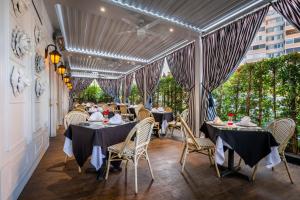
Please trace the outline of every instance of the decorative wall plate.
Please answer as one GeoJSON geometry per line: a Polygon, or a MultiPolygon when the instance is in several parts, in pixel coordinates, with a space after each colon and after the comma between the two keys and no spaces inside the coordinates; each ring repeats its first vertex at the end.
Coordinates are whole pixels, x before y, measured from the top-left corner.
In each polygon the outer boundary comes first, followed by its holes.
{"type": "Polygon", "coordinates": [[[22,57],[30,52],[31,48],[31,42],[30,37],[23,31],[19,29],[21,28],[16,27],[12,32],[11,46],[12,50],[14,53],[18,58],[22,58],[22,57]]]}
{"type": "Polygon", "coordinates": [[[39,97],[44,93],[45,89],[45,85],[42,83],[41,83],[40,79],[36,79],[35,86],[35,92],[37,97],[39,97]]]}
{"type": "Polygon", "coordinates": [[[37,53],[36,52],[35,59],[35,69],[37,73],[39,73],[45,69],[45,67],[44,58],[40,55],[37,53]]]}
{"type": "Polygon", "coordinates": [[[22,70],[21,69],[14,66],[13,67],[10,79],[11,84],[14,96],[16,97],[23,93],[23,92],[25,88],[26,87],[30,85],[29,82],[29,81],[24,75],[22,70]]]}
{"type": "Polygon", "coordinates": [[[12,0],[13,8],[14,12],[17,17],[21,16],[27,11],[29,7],[29,4],[28,0],[12,0]]]}
{"type": "Polygon", "coordinates": [[[36,44],[39,44],[42,39],[42,34],[39,26],[37,24],[34,29],[34,33],[35,41],[36,44]]]}

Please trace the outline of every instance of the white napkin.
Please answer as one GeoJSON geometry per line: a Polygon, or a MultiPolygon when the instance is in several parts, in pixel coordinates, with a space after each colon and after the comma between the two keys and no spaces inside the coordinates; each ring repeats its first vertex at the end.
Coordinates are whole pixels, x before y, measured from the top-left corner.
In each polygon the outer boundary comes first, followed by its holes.
{"type": "Polygon", "coordinates": [[[164,112],[164,108],[162,107],[160,107],[156,110],[159,112],[164,112]]]}
{"type": "Polygon", "coordinates": [[[214,124],[220,124],[221,125],[222,124],[223,126],[224,123],[217,115],[213,121],[214,124]]]}
{"type": "Polygon", "coordinates": [[[90,109],[89,107],[89,112],[97,112],[98,111],[97,108],[93,107],[91,107],[90,109]]]}
{"type": "Polygon", "coordinates": [[[113,117],[109,119],[109,123],[112,124],[122,124],[123,122],[121,115],[116,113],[113,117]]]}
{"type": "Polygon", "coordinates": [[[95,112],[89,117],[89,121],[102,121],[104,117],[103,116],[101,112],[95,112]]]}
{"type": "Polygon", "coordinates": [[[101,107],[96,108],[99,110],[97,111],[102,113],[103,112],[103,108],[101,107]]]}
{"type": "Polygon", "coordinates": [[[152,108],[151,111],[153,112],[157,112],[159,111],[155,108],[152,108]]]}
{"type": "Polygon", "coordinates": [[[251,122],[251,118],[248,116],[244,116],[241,120],[240,122],[236,123],[237,125],[246,126],[255,126],[257,125],[251,122]]]}

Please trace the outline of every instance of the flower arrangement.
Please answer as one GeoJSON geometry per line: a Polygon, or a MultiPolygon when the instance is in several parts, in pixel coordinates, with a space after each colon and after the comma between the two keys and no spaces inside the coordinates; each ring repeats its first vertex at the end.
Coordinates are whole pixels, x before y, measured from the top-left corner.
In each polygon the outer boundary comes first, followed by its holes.
{"type": "Polygon", "coordinates": [[[228,126],[233,125],[233,118],[234,114],[232,113],[228,113],[228,120],[227,125],[230,125],[228,126]]]}
{"type": "Polygon", "coordinates": [[[102,114],[105,116],[108,116],[109,114],[109,110],[104,110],[102,114]]]}

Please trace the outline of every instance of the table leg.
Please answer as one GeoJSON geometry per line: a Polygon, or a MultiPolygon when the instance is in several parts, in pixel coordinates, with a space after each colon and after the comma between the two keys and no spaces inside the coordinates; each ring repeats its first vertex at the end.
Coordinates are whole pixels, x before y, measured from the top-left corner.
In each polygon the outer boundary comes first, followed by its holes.
{"type": "Polygon", "coordinates": [[[239,165],[238,167],[234,166],[234,150],[232,149],[228,149],[228,165],[227,167],[221,166],[218,167],[221,169],[221,177],[230,176],[236,176],[247,180],[250,181],[250,178],[248,176],[238,172],[240,169],[239,165]]]}

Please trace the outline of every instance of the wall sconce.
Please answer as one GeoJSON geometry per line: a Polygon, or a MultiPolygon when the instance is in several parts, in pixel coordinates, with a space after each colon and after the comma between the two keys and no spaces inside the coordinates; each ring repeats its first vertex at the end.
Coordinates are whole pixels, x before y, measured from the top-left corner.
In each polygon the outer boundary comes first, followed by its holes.
{"type": "Polygon", "coordinates": [[[62,63],[57,67],[57,70],[58,74],[63,76],[65,74],[66,70],[66,66],[62,63]]]}
{"type": "Polygon", "coordinates": [[[63,78],[63,80],[65,83],[69,83],[70,82],[70,78],[66,73],[63,78]]]}
{"type": "Polygon", "coordinates": [[[61,56],[61,54],[57,51],[57,47],[55,45],[51,44],[49,44],[45,49],[45,58],[46,60],[48,56],[48,52],[50,47],[54,47],[54,50],[49,53],[51,62],[55,65],[55,72],[56,70],[56,65],[60,62],[61,56]]]}

